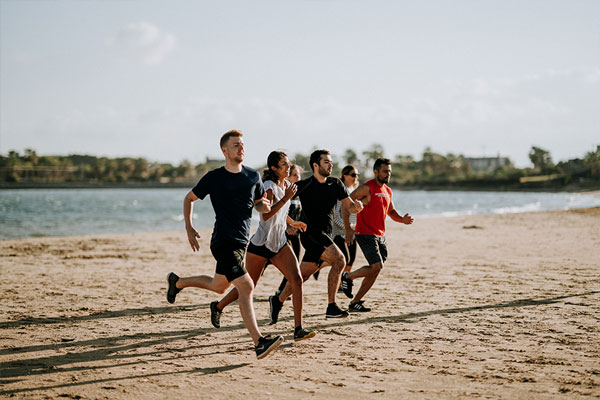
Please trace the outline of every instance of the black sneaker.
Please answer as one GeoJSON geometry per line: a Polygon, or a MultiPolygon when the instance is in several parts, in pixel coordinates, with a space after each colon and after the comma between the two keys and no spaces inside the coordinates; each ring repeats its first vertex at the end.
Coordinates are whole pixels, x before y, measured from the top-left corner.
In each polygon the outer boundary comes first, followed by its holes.
{"type": "Polygon", "coordinates": [[[350,312],[340,309],[339,307],[336,303],[332,303],[328,305],[326,313],[326,318],[344,318],[348,316],[350,312]]]}
{"type": "Polygon", "coordinates": [[[269,337],[260,337],[258,345],[255,348],[256,354],[258,359],[261,359],[267,356],[271,352],[277,348],[283,341],[283,336],[277,336],[273,338],[269,337]]]}
{"type": "Polygon", "coordinates": [[[306,339],[312,338],[316,335],[316,331],[307,330],[303,328],[300,327],[300,329],[296,329],[294,333],[294,340],[296,341],[300,341],[306,339]]]}
{"type": "Polygon", "coordinates": [[[364,301],[359,301],[355,303],[351,302],[350,301],[349,307],[349,311],[352,312],[370,312],[371,310],[371,308],[369,308],[363,305],[364,301]]]}
{"type": "Polygon", "coordinates": [[[282,308],[283,304],[279,299],[277,296],[270,296],[269,298],[270,310],[270,314],[271,324],[275,324],[277,323],[279,314],[282,308]]]}
{"type": "Polygon", "coordinates": [[[167,275],[168,285],[167,296],[167,300],[170,304],[175,302],[175,298],[176,296],[181,290],[176,287],[176,283],[179,279],[179,278],[175,273],[171,272],[167,275]]]}
{"type": "Polygon", "coordinates": [[[214,301],[210,303],[211,321],[212,325],[216,328],[220,328],[220,318],[223,310],[219,310],[217,306],[219,302],[218,301],[214,301]]]}
{"type": "Polygon", "coordinates": [[[341,277],[341,288],[343,292],[347,297],[351,299],[353,297],[352,293],[353,285],[353,281],[347,277],[348,272],[344,272],[341,277]]]}

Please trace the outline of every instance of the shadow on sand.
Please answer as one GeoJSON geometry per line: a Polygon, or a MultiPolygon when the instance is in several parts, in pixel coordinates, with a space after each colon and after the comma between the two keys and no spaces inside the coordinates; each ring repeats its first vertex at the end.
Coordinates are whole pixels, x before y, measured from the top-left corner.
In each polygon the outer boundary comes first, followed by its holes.
{"type": "MultiPolygon", "coordinates": [[[[213,328],[172,331],[166,331],[110,337],[74,342],[32,346],[21,348],[2,349],[0,355],[18,354],[25,352],[33,352],[83,346],[98,347],[92,350],[0,363],[1,384],[15,383],[22,380],[18,378],[34,375],[83,371],[90,371],[137,364],[147,364],[143,357],[185,352],[196,349],[242,344],[250,342],[245,331],[240,340],[224,343],[205,345],[191,345],[184,348],[167,346],[172,342],[195,338],[218,330],[213,328]],[[74,364],[95,362],[108,361],[108,365],[61,367],[74,364]],[[139,349],[155,346],[163,347],[140,353],[139,349]]],[[[371,324],[380,322],[393,323],[409,322],[413,320],[434,315],[447,315],[477,311],[520,307],[541,306],[554,304],[566,299],[596,294],[600,291],[585,292],[542,299],[522,299],[496,304],[443,309],[404,314],[365,318],[360,320],[352,319],[338,320],[312,327],[321,329],[360,324],[371,324]]],[[[191,373],[210,374],[245,367],[249,363],[243,363],[223,367],[197,368],[179,371],[146,374],[66,383],[50,386],[0,390],[0,395],[9,395],[19,393],[92,384],[158,376],[191,373]]],[[[98,318],[117,318],[123,316],[142,315],[195,310],[204,306],[189,306],[131,309],[109,312],[81,317],[58,319],[62,322],[72,322],[92,320],[98,318]]],[[[196,356],[179,354],[166,358],[160,358],[161,362],[172,360],[179,360],[196,356]]],[[[234,326],[222,327],[220,331],[246,330],[242,323],[234,326]]],[[[222,354],[239,352],[234,349],[214,352],[209,354],[222,354]]],[[[52,319],[44,319],[37,323],[57,323],[52,319]]]]}

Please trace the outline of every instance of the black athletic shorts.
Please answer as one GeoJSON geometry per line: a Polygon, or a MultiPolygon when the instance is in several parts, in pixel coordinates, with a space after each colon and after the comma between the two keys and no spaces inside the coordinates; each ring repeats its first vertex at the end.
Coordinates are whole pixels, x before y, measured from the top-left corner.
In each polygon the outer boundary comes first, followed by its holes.
{"type": "Polygon", "coordinates": [[[240,243],[235,243],[232,242],[228,243],[222,243],[211,247],[211,252],[217,262],[216,269],[216,273],[224,275],[227,279],[230,282],[242,276],[247,273],[244,263],[244,259],[246,248],[246,246],[240,243]]]}
{"type": "Polygon", "coordinates": [[[349,246],[346,243],[344,237],[339,235],[334,238],[334,242],[342,252],[346,261],[346,265],[352,266],[355,260],[357,247],[356,240],[349,246]]]}
{"type": "Polygon", "coordinates": [[[277,253],[270,250],[264,245],[260,246],[254,245],[251,241],[248,246],[247,252],[250,253],[257,255],[264,258],[268,260],[275,256],[277,253]]]}
{"type": "Polygon", "coordinates": [[[369,265],[372,265],[379,262],[383,263],[386,261],[388,254],[386,240],[384,236],[366,235],[355,235],[355,239],[362,251],[369,265]]]}
{"type": "Polygon", "coordinates": [[[334,243],[330,236],[324,233],[315,234],[313,233],[302,233],[301,238],[302,246],[304,247],[305,251],[302,261],[305,262],[310,262],[319,263],[321,256],[325,249],[334,243]]]}

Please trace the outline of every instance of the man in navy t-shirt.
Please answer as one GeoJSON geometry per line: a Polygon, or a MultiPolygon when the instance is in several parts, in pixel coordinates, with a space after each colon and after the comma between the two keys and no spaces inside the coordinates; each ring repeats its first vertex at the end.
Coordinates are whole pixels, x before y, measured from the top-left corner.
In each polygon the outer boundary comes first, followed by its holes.
{"type": "Polygon", "coordinates": [[[192,224],[192,216],[193,202],[209,195],[215,214],[215,222],[211,238],[210,249],[216,261],[216,270],[213,277],[205,275],[181,278],[171,271],[167,278],[168,282],[167,299],[169,303],[174,303],[176,295],[185,287],[197,287],[223,294],[232,283],[237,289],[239,294],[239,306],[242,317],[255,345],[256,354],[259,359],[267,355],[281,344],[283,337],[266,338],[262,336],[257,325],[252,301],[253,283],[244,266],[244,257],[249,238],[251,219],[253,208],[262,213],[270,212],[270,202],[267,200],[259,173],[253,169],[242,165],[244,154],[244,144],[241,132],[234,130],[226,133],[221,138],[220,145],[226,160],[226,166],[207,172],[183,200],[183,212],[188,240],[194,252],[200,249],[198,240],[200,236],[192,224]]]}

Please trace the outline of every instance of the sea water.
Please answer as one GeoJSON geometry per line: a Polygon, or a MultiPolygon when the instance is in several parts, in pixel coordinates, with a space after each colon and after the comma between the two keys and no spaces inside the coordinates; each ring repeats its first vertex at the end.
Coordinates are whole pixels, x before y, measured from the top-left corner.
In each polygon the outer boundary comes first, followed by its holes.
{"type": "MultiPolygon", "coordinates": [[[[0,239],[52,236],[79,235],[184,230],[182,207],[183,199],[189,189],[10,189],[0,190],[0,239]]],[[[393,190],[393,200],[395,207],[401,214],[408,213],[416,218],[486,214],[498,214],[583,208],[600,206],[600,197],[575,193],[511,192],[435,191],[403,191],[393,190]]],[[[194,226],[198,229],[210,229],[215,221],[210,199],[194,202],[193,214],[194,226]]],[[[256,226],[259,216],[255,211],[252,223],[256,226]]]]}

